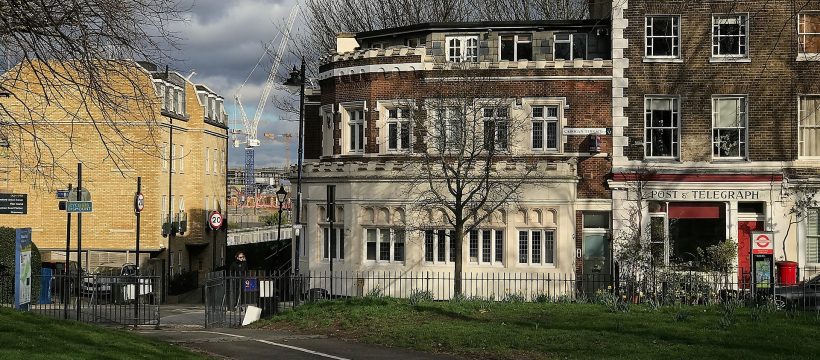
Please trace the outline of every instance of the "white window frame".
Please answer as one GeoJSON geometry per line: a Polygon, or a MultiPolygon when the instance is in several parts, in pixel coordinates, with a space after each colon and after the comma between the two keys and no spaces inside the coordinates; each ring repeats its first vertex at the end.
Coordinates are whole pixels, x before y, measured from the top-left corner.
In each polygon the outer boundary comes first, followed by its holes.
{"type": "Polygon", "coordinates": [[[177,169],[177,160],[176,156],[177,152],[176,147],[177,149],[177,145],[172,145],[170,148],[171,152],[170,157],[170,165],[171,167],[170,172],[174,173],[177,169]]]}
{"type": "MultiPolygon", "coordinates": [[[[650,255],[651,257],[651,244],[662,244],[663,248],[663,260],[662,264],[654,264],[657,265],[669,265],[670,255],[669,232],[669,221],[668,217],[667,212],[650,212],[648,215],[649,223],[649,227],[650,255]],[[652,218],[661,218],[663,222],[663,237],[660,242],[652,238],[652,232],[651,228],[652,222],[652,218]]],[[[668,203],[666,206],[668,207],[668,203]]]]}
{"type": "Polygon", "coordinates": [[[429,110],[434,112],[431,120],[434,122],[430,128],[435,130],[431,133],[439,138],[435,140],[438,142],[437,146],[445,151],[453,150],[457,151],[462,140],[465,117],[461,115],[453,115],[458,112],[459,107],[442,105],[429,110]],[[460,127],[454,126],[459,123],[460,127]],[[443,123],[438,122],[443,121],[443,123]],[[458,136],[453,135],[458,134],[458,136]]]}
{"type": "Polygon", "coordinates": [[[468,261],[475,264],[486,265],[503,265],[503,257],[505,237],[505,229],[501,228],[479,228],[467,232],[468,248],[468,261]],[[475,257],[473,255],[473,247],[472,238],[474,233],[476,234],[477,238],[475,257]],[[498,244],[500,243],[502,251],[500,255],[502,256],[500,260],[497,256],[498,244]],[[486,240],[490,240],[489,241],[489,252],[485,251],[484,245],[486,240]],[[485,255],[489,254],[489,261],[485,261],[485,255]],[[485,237],[489,232],[490,238],[488,239],[485,237]],[[499,232],[501,232],[501,239],[498,238],[499,232]]]}
{"type": "Polygon", "coordinates": [[[412,111],[404,107],[397,107],[393,108],[386,108],[385,111],[386,115],[385,124],[385,148],[387,152],[398,153],[412,152],[413,136],[411,118],[407,115],[412,111]],[[391,148],[391,134],[390,127],[395,125],[396,129],[396,147],[391,148]],[[406,125],[407,137],[407,145],[402,140],[402,125],[406,125]],[[393,117],[393,112],[395,112],[396,117],[393,117]]]}
{"type": "MultiPolygon", "coordinates": [[[[806,109],[803,108],[803,102],[804,98],[814,98],[817,103],[820,104],[820,94],[803,94],[798,96],[798,155],[800,159],[820,159],[820,154],[813,156],[804,155],[803,144],[807,141],[802,131],[807,128],[815,129],[820,134],[820,122],[816,125],[806,126],[808,125],[803,125],[803,120],[806,116],[806,109]]],[[[820,108],[815,109],[815,116],[820,117],[820,108]]],[[[810,140],[816,141],[820,141],[820,136],[818,138],[810,140]]]]}
{"type": "Polygon", "coordinates": [[[745,13],[732,13],[730,14],[712,14],[712,57],[719,58],[749,58],[749,16],[745,13]],[[720,39],[726,37],[739,38],[739,47],[740,53],[736,54],[720,54],[720,39]],[[720,34],[719,21],[736,20],[740,27],[740,35],[728,35],[720,34]]]}
{"type": "Polygon", "coordinates": [[[561,147],[562,139],[561,121],[562,115],[561,116],[562,107],[558,104],[535,104],[530,107],[531,122],[530,135],[530,147],[532,151],[539,152],[559,152],[561,147]],[[548,147],[548,124],[555,123],[555,147],[548,147]],[[535,147],[535,130],[536,124],[540,124],[542,133],[541,138],[541,147],[535,147]],[[554,108],[556,111],[555,117],[549,114],[549,110],[554,108]],[[536,116],[536,108],[539,108],[542,113],[541,116],[536,116]]]}
{"type": "Polygon", "coordinates": [[[361,155],[365,153],[365,148],[367,140],[366,131],[365,111],[364,107],[355,106],[353,107],[344,107],[343,113],[345,118],[345,122],[343,134],[343,149],[345,154],[357,155],[361,155]],[[351,136],[354,132],[358,134],[361,130],[361,136],[354,137],[351,142],[351,136]],[[359,117],[355,117],[354,114],[359,114],[359,117]]]}
{"type": "Polygon", "coordinates": [[[716,95],[712,97],[712,160],[745,160],[749,151],[748,146],[748,96],[744,95],[716,95]],[[738,109],[739,115],[743,122],[742,126],[718,128],[716,126],[718,114],[718,102],[722,100],[738,100],[741,104],[738,109]],[[728,130],[732,129],[741,131],[738,138],[739,153],[738,156],[721,156],[716,152],[715,148],[719,145],[720,141],[716,141],[716,136],[721,129],[728,130]]]}
{"type": "Polygon", "coordinates": [[[437,228],[435,229],[429,229],[422,231],[422,258],[425,264],[451,264],[455,262],[455,258],[453,238],[455,233],[454,230],[437,228]],[[432,261],[427,259],[428,245],[427,236],[428,232],[432,232],[432,261]],[[440,247],[439,245],[442,240],[444,243],[444,260],[440,260],[440,247]]]}
{"type": "Polygon", "coordinates": [[[445,36],[445,54],[447,62],[478,62],[479,39],[478,35],[462,35],[458,36],[445,36]]]}
{"type": "Polygon", "coordinates": [[[509,130],[510,112],[511,111],[510,107],[500,106],[481,107],[482,123],[482,133],[485,149],[487,149],[486,144],[487,140],[486,136],[487,134],[486,127],[489,122],[493,122],[493,145],[496,151],[509,151],[510,147],[510,134],[509,130]],[[498,115],[499,109],[505,109],[507,113],[503,116],[498,115]],[[492,110],[492,116],[487,116],[487,110],[492,110]],[[499,129],[504,129],[503,136],[499,129]],[[496,126],[502,123],[502,127],[496,126]],[[503,138],[504,141],[499,141],[503,138]]]}
{"type": "Polygon", "coordinates": [[[213,161],[212,174],[214,175],[218,175],[219,165],[218,158],[217,160],[218,155],[218,151],[215,147],[213,150],[212,161],[213,161]]]}
{"type": "Polygon", "coordinates": [[[403,264],[407,258],[407,230],[402,228],[395,228],[383,227],[381,228],[369,227],[364,229],[364,245],[363,261],[367,263],[379,263],[383,264],[396,263],[403,264]],[[381,259],[381,250],[383,244],[382,239],[382,234],[387,231],[388,237],[388,259],[386,260],[381,259]],[[368,259],[368,251],[369,243],[371,242],[369,236],[371,232],[375,232],[375,259],[368,259]],[[396,259],[396,244],[402,243],[404,251],[403,254],[402,259],[396,259]],[[403,240],[399,241],[398,233],[401,232],[404,234],[403,240]]]}
{"type": "Polygon", "coordinates": [[[163,142],[162,146],[162,169],[167,171],[168,167],[168,160],[169,162],[168,156],[168,152],[169,144],[165,142],[163,142]]]}
{"type": "Polygon", "coordinates": [[[811,53],[805,52],[804,49],[806,41],[806,37],[813,37],[815,36],[820,37],[820,33],[814,32],[805,32],[801,25],[804,15],[820,16],[820,11],[803,11],[797,14],[797,22],[798,49],[797,50],[800,60],[820,60],[820,53],[813,52],[811,53]]]}
{"type": "Polygon", "coordinates": [[[644,99],[644,141],[644,158],[649,159],[678,159],[680,155],[681,145],[680,137],[681,117],[680,98],[676,96],[660,95],[647,95],[644,99]],[[651,127],[646,125],[652,121],[647,121],[652,112],[647,111],[650,108],[649,103],[653,100],[672,100],[673,107],[672,112],[673,117],[677,118],[672,122],[677,124],[672,126],[651,127]],[[673,142],[674,146],[671,155],[651,155],[651,148],[652,141],[648,136],[650,129],[668,129],[673,131],[673,142]]]}
{"type": "Polygon", "coordinates": [[[814,241],[815,245],[814,252],[820,252],[820,226],[817,227],[818,234],[810,234],[809,223],[811,216],[812,211],[818,214],[816,216],[820,217],[820,208],[815,208],[808,209],[807,215],[804,221],[805,222],[804,241],[805,247],[804,251],[805,255],[806,263],[815,265],[820,264],[820,254],[811,255],[810,242],[814,241]]]}
{"type": "Polygon", "coordinates": [[[210,174],[210,148],[205,147],[205,173],[206,175],[210,174]]]}
{"type": "Polygon", "coordinates": [[[562,59],[568,61],[573,61],[575,58],[574,49],[575,51],[575,46],[576,36],[585,38],[584,45],[584,55],[583,59],[586,59],[588,56],[588,50],[589,46],[588,37],[586,33],[558,33],[553,35],[553,60],[558,60],[555,56],[556,52],[556,44],[569,44],[569,59],[562,59]],[[568,36],[568,39],[559,39],[559,36],[568,36]]]}
{"type": "Polygon", "coordinates": [[[525,59],[529,61],[533,61],[532,57],[534,57],[533,38],[533,34],[529,33],[524,33],[520,34],[502,34],[498,35],[498,60],[503,61],[507,59],[502,59],[502,38],[507,37],[513,37],[513,59],[508,61],[518,61],[523,59],[519,59],[518,48],[519,44],[524,44],[529,43],[531,47],[531,51],[530,58],[525,59]],[[529,40],[520,40],[519,38],[520,36],[529,37],[529,40]]]}
{"type": "Polygon", "coordinates": [[[184,173],[184,157],[185,159],[184,145],[180,144],[179,147],[179,168],[178,166],[179,173],[184,173]]]}
{"type": "Polygon", "coordinates": [[[669,14],[654,14],[645,16],[644,39],[645,58],[662,59],[681,59],[681,16],[669,14]],[[651,25],[649,20],[655,18],[672,18],[672,30],[673,34],[669,36],[658,35],[660,36],[650,35],[650,29],[655,25],[653,20],[651,25]],[[649,50],[654,46],[650,44],[650,39],[663,39],[672,38],[672,55],[654,55],[649,50]]]}
{"type": "Polygon", "coordinates": [[[533,266],[556,266],[557,260],[557,231],[553,228],[528,228],[524,229],[518,229],[516,238],[517,244],[516,263],[520,266],[532,265],[533,266]],[[539,238],[537,244],[539,248],[538,261],[533,261],[534,245],[534,233],[539,233],[539,238]],[[546,252],[548,240],[547,239],[547,234],[551,234],[552,250],[552,259],[548,259],[546,252]],[[522,233],[527,233],[526,245],[526,249],[522,249],[522,233]],[[526,250],[526,262],[521,261],[522,250],[526,250]]]}
{"type": "MultiPolygon", "coordinates": [[[[333,230],[336,232],[336,249],[335,257],[333,257],[334,262],[337,261],[344,261],[344,252],[346,249],[344,235],[344,229],[342,224],[334,224],[333,230]]],[[[323,262],[329,262],[330,256],[332,253],[329,247],[330,237],[328,236],[329,232],[329,226],[323,224],[319,233],[321,238],[320,241],[322,245],[321,258],[323,262]]]]}

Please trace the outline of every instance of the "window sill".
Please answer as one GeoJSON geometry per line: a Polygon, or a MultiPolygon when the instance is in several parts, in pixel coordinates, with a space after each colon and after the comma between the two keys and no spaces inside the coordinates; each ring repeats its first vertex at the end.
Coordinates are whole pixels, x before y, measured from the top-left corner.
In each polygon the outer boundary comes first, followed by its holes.
{"type": "Polygon", "coordinates": [[[643,58],[643,62],[646,63],[683,63],[683,59],[679,58],[668,58],[654,57],[650,57],[644,56],[643,58]]]}
{"type": "Polygon", "coordinates": [[[751,59],[747,57],[731,56],[712,56],[709,61],[711,63],[751,63],[751,59]]]}
{"type": "Polygon", "coordinates": [[[711,163],[715,164],[719,164],[726,163],[731,164],[744,163],[748,162],[748,159],[744,158],[713,158],[711,162],[711,163]]]}
{"type": "MultiPolygon", "coordinates": [[[[343,259],[339,259],[335,258],[333,259],[334,263],[344,263],[345,260],[343,259]]],[[[329,264],[330,262],[331,261],[326,258],[323,258],[320,263],[329,264]]]]}
{"type": "Polygon", "coordinates": [[[650,157],[644,156],[643,160],[647,162],[660,163],[681,163],[680,159],[673,157],[650,157]]]}
{"type": "Polygon", "coordinates": [[[555,269],[557,268],[555,264],[553,263],[542,264],[530,263],[519,263],[521,262],[517,263],[517,266],[522,267],[533,267],[549,269],[555,269]]]}
{"type": "Polygon", "coordinates": [[[796,59],[796,61],[801,62],[805,62],[820,61],[820,53],[799,53],[796,59]]]}
{"type": "Polygon", "coordinates": [[[383,266],[396,265],[403,266],[405,265],[405,261],[399,261],[379,260],[366,260],[362,263],[365,265],[376,265],[383,266]]]}

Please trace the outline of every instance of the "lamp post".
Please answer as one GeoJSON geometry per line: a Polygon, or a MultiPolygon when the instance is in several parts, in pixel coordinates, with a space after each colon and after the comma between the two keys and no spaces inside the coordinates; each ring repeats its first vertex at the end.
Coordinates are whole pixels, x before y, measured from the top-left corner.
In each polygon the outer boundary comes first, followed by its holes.
{"type": "Polygon", "coordinates": [[[304,56],[301,59],[301,66],[299,70],[295,68],[290,72],[290,76],[284,85],[289,86],[300,86],[299,121],[298,143],[297,158],[297,178],[296,201],[296,208],[294,226],[295,234],[292,254],[293,274],[299,274],[299,266],[298,255],[301,233],[301,207],[302,201],[301,194],[302,169],[303,155],[304,108],[305,92],[305,61],[304,56]]]}
{"type": "Polygon", "coordinates": [[[279,190],[275,192],[278,203],[278,218],[277,241],[281,241],[281,230],[282,218],[281,220],[282,214],[282,207],[285,199],[288,193],[281,184],[279,190]]]}

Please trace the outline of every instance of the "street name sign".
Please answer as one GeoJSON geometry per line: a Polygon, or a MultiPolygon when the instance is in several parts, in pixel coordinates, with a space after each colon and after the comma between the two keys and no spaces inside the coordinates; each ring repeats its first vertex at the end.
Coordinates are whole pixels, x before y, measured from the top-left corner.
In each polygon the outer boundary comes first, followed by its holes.
{"type": "Polygon", "coordinates": [[[92,212],[93,208],[91,201],[68,201],[66,204],[66,211],[70,213],[88,213],[92,212]]]}

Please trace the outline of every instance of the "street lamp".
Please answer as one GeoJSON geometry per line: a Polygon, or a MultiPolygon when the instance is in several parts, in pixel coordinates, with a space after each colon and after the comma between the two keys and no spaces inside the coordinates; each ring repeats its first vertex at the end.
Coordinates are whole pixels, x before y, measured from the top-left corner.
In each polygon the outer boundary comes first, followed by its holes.
{"type": "Polygon", "coordinates": [[[284,187],[280,185],[280,189],[276,193],[276,197],[278,201],[278,228],[277,233],[278,231],[277,241],[281,240],[282,209],[282,207],[285,199],[288,193],[284,188],[284,187]]]}
{"type": "Polygon", "coordinates": [[[301,231],[301,189],[302,173],[303,151],[304,111],[305,85],[305,60],[303,56],[301,59],[301,68],[298,70],[294,67],[284,85],[291,87],[299,86],[300,90],[299,119],[298,145],[297,160],[297,174],[296,205],[295,220],[293,225],[294,233],[294,241],[292,253],[293,274],[299,274],[299,266],[298,255],[301,231]]]}

